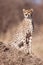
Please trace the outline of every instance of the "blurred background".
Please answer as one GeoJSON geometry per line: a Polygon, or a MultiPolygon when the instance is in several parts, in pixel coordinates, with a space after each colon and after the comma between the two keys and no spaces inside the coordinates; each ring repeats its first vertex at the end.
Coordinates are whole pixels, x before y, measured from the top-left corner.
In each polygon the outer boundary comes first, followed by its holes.
{"type": "Polygon", "coordinates": [[[12,31],[8,32],[9,30],[11,30],[11,28],[13,28],[15,25],[17,25],[19,22],[22,22],[23,18],[25,18],[23,17],[23,13],[22,10],[24,7],[25,9],[33,8],[34,9],[33,16],[32,15],[33,23],[34,23],[34,32],[33,32],[32,50],[34,54],[41,58],[41,59],[43,59],[43,0],[0,0],[0,41],[2,41],[5,42],[7,38],[8,40],[9,36],[10,36],[10,33],[12,31]],[[6,34],[7,34],[7,37],[6,34]],[[7,33],[8,32],[8,33],[7,33]]]}

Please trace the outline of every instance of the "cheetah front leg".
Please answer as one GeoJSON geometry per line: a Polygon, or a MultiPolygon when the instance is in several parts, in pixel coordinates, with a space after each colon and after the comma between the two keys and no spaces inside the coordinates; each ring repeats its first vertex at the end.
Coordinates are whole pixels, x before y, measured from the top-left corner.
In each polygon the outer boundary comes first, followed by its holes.
{"type": "Polygon", "coordinates": [[[27,33],[26,34],[26,43],[27,49],[27,53],[30,54],[32,53],[32,37],[31,32],[27,33]]]}

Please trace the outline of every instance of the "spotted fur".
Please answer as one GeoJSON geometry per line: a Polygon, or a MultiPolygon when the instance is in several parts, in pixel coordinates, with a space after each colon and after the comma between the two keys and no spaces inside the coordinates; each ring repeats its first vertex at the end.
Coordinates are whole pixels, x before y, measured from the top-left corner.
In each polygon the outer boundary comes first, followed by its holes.
{"type": "Polygon", "coordinates": [[[13,36],[14,38],[14,42],[12,44],[15,48],[26,53],[31,53],[31,49],[32,51],[31,47],[32,37],[33,28],[32,23],[32,19],[31,14],[32,16],[33,9],[31,9],[27,10],[23,9],[23,13],[24,17],[23,21],[16,27],[16,32],[13,36]]]}

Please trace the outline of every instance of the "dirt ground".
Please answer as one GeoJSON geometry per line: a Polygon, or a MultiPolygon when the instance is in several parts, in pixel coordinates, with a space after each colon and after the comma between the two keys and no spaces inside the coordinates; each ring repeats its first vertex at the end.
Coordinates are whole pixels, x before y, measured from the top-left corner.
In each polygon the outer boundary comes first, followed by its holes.
{"type": "Polygon", "coordinates": [[[36,55],[42,59],[43,61],[43,25],[42,27],[41,25],[40,30],[36,35],[35,33],[35,37],[33,34],[33,38],[32,47],[33,51],[35,54],[36,55]]]}
{"type": "Polygon", "coordinates": [[[41,59],[34,55],[34,53],[30,54],[32,55],[26,54],[22,53],[24,52],[18,51],[18,50],[14,48],[9,45],[3,44],[5,43],[0,42],[0,65],[43,65],[43,61],[41,59]]]}

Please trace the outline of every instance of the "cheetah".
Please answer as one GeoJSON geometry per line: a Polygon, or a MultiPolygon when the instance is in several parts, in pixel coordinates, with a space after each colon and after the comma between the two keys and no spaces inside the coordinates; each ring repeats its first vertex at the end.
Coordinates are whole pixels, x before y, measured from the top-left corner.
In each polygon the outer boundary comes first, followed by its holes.
{"type": "Polygon", "coordinates": [[[30,53],[31,55],[32,49],[31,47],[32,43],[31,45],[32,41],[32,35],[33,29],[32,20],[32,16],[31,18],[33,11],[33,9],[27,9],[29,10],[23,9],[23,14],[24,18],[22,22],[18,25],[16,32],[14,36],[15,37],[14,42],[13,44],[12,42],[13,46],[16,46],[14,47],[21,51],[24,51],[26,53],[30,53]]]}

